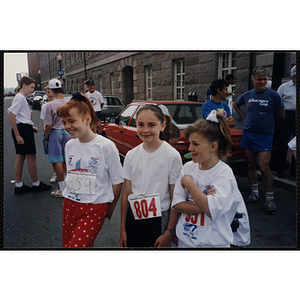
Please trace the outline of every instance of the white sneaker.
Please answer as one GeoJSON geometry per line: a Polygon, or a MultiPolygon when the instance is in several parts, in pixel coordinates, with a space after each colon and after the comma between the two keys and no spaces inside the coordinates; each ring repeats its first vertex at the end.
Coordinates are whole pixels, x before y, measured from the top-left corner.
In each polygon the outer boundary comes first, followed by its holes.
{"type": "Polygon", "coordinates": [[[55,183],[57,181],[57,177],[56,173],[54,173],[50,180],[50,183],[55,183]]]}
{"type": "Polygon", "coordinates": [[[63,194],[62,196],[62,192],[58,187],[53,191],[51,192],[51,196],[57,198],[64,198],[63,194]]]}

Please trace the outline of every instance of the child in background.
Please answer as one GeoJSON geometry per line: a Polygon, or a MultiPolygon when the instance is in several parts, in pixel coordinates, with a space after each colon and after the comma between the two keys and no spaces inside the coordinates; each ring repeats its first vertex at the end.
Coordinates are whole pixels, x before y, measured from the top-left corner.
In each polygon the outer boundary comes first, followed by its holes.
{"type": "Polygon", "coordinates": [[[64,199],[63,208],[63,214],[62,235],[63,247],[70,248],[76,248],[93,247],[96,238],[103,225],[105,218],[110,219],[112,215],[123,185],[122,170],[118,151],[114,143],[100,135],[96,134],[95,131],[100,121],[96,116],[92,105],[89,99],[80,93],[76,93],[66,104],[58,108],[57,113],[61,117],[65,128],[71,136],[73,138],[67,142],[65,149],[67,168],[66,186],[63,192],[64,199]]]}
{"type": "MultiPolygon", "coordinates": [[[[48,84],[45,88],[46,93],[48,101],[49,102],[44,103],[41,107],[40,118],[43,120],[44,120],[45,109],[45,105],[55,99],[49,87],[49,85],[48,84]]],[[[45,125],[43,121],[43,140],[44,153],[47,155],[48,155],[48,150],[45,145],[45,125]]],[[[52,163],[52,166],[54,171],[53,175],[50,180],[50,183],[55,183],[57,180],[57,176],[55,172],[54,163],[52,163]]]]}
{"type": "Polygon", "coordinates": [[[178,151],[165,141],[163,135],[170,137],[171,122],[168,122],[169,126],[166,126],[166,120],[164,115],[159,107],[155,105],[144,105],[137,113],[136,121],[137,127],[137,132],[143,143],[128,152],[125,158],[124,163],[123,176],[125,180],[124,190],[122,195],[121,212],[121,226],[120,243],[121,247],[169,247],[171,237],[174,232],[174,228],[178,218],[178,214],[174,210],[170,210],[171,201],[176,180],[179,175],[182,165],[181,157],[178,151]]]}
{"type": "Polygon", "coordinates": [[[38,132],[38,128],[34,126],[33,120],[33,114],[25,97],[33,93],[36,84],[35,80],[26,76],[22,76],[20,83],[20,91],[14,98],[11,105],[7,110],[12,130],[12,135],[14,142],[16,153],[16,158],[14,167],[15,173],[15,188],[14,190],[15,194],[21,194],[31,192],[40,192],[50,190],[52,185],[47,185],[39,181],[37,173],[36,160],[36,149],[34,137],[34,133],[38,132]],[[32,182],[32,187],[24,184],[22,180],[23,169],[24,163],[27,158],[27,166],[32,182]]]}
{"type": "Polygon", "coordinates": [[[250,244],[250,230],[248,216],[242,196],[238,189],[237,183],[233,173],[229,166],[223,162],[231,148],[231,141],[229,128],[225,118],[220,114],[213,110],[206,120],[202,119],[197,121],[186,128],[186,136],[190,142],[189,150],[192,154],[192,160],[184,165],[182,169],[181,174],[176,183],[172,204],[172,208],[181,213],[181,215],[176,226],[176,234],[178,238],[178,247],[230,247],[230,245],[243,246],[250,244]],[[213,185],[215,189],[215,194],[208,194],[207,191],[213,185]]]}
{"type": "Polygon", "coordinates": [[[58,179],[58,185],[56,189],[50,193],[52,197],[63,198],[62,192],[65,187],[65,182],[64,182],[66,170],[65,151],[65,146],[67,142],[72,137],[64,130],[64,126],[61,119],[57,114],[57,108],[63,105],[68,101],[62,96],[63,88],[61,80],[55,78],[49,81],[49,88],[53,94],[54,100],[46,104],[44,111],[45,139],[45,146],[48,151],[48,161],[54,165],[54,169],[58,179]]]}

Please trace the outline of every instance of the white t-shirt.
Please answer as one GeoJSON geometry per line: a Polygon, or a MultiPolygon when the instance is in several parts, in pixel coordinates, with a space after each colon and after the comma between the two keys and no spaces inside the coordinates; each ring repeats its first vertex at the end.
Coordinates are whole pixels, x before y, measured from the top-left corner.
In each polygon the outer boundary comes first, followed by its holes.
{"type": "Polygon", "coordinates": [[[87,92],[86,95],[90,100],[93,105],[95,111],[101,111],[101,103],[104,103],[104,101],[101,93],[97,91],[92,92],[94,93],[87,92]]]}
{"type": "Polygon", "coordinates": [[[289,148],[292,150],[296,150],[296,135],[288,144],[289,148]]]}
{"type": "Polygon", "coordinates": [[[123,182],[122,173],[122,165],[121,165],[118,151],[114,143],[101,135],[97,135],[91,142],[85,143],[81,143],[78,138],[69,140],[66,145],[65,150],[65,154],[67,167],[67,171],[82,169],[87,173],[96,175],[95,186],[95,194],[91,195],[87,194],[77,194],[69,191],[67,181],[66,183],[66,187],[63,191],[63,196],[74,201],[85,203],[92,203],[96,204],[103,203],[110,203],[113,201],[114,197],[112,186],[123,182]]]}
{"type": "MultiPolygon", "coordinates": [[[[45,106],[49,103],[45,103],[41,106],[40,119],[44,120],[45,110],[45,106]]],[[[44,131],[46,126],[44,123],[44,131]]]]}
{"type": "Polygon", "coordinates": [[[17,124],[22,123],[32,125],[34,125],[33,120],[32,122],[33,116],[33,115],[29,105],[25,97],[20,93],[18,93],[14,98],[12,102],[12,105],[7,109],[8,115],[11,111],[16,117],[16,122],[17,124]]]}
{"type": "Polygon", "coordinates": [[[198,164],[191,161],[185,164],[182,169],[181,174],[176,183],[174,193],[172,204],[173,209],[177,203],[186,201],[194,203],[192,198],[187,189],[183,189],[180,182],[183,175],[188,174],[192,176],[195,183],[205,194],[212,184],[216,190],[216,194],[207,196],[208,204],[212,219],[203,213],[191,215],[182,213],[176,226],[176,234],[180,242],[179,245],[183,245],[186,247],[228,247],[232,244],[242,246],[250,243],[250,229],[247,211],[241,194],[238,189],[237,183],[230,167],[220,160],[213,168],[206,170],[200,170],[198,164]],[[236,212],[241,213],[244,217],[238,220],[240,225],[235,237],[230,226],[234,218],[236,212]]]}
{"type": "Polygon", "coordinates": [[[132,192],[131,196],[137,196],[158,193],[160,194],[161,210],[165,211],[169,209],[171,203],[169,189],[169,184],[175,184],[178,176],[179,176],[182,165],[182,161],[179,152],[165,141],[155,152],[151,153],[146,152],[143,147],[143,143],[134,148],[127,153],[124,161],[123,176],[126,179],[131,181],[132,187],[132,192]]]}

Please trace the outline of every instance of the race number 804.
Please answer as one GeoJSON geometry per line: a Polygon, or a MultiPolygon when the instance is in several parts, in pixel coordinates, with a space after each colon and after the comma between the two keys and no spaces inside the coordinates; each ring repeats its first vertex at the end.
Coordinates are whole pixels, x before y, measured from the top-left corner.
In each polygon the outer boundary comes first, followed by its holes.
{"type": "Polygon", "coordinates": [[[133,197],[129,197],[129,201],[130,203],[131,209],[136,220],[146,219],[151,218],[160,217],[161,215],[161,210],[160,199],[159,194],[154,194],[152,195],[139,196],[133,197]]]}

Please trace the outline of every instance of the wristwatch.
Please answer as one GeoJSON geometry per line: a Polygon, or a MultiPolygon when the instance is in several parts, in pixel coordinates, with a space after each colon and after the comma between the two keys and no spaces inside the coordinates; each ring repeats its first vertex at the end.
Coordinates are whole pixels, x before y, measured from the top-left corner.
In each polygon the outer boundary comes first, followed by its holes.
{"type": "Polygon", "coordinates": [[[168,227],[167,228],[166,230],[170,232],[172,233],[170,234],[174,234],[174,229],[172,229],[168,227]]]}

